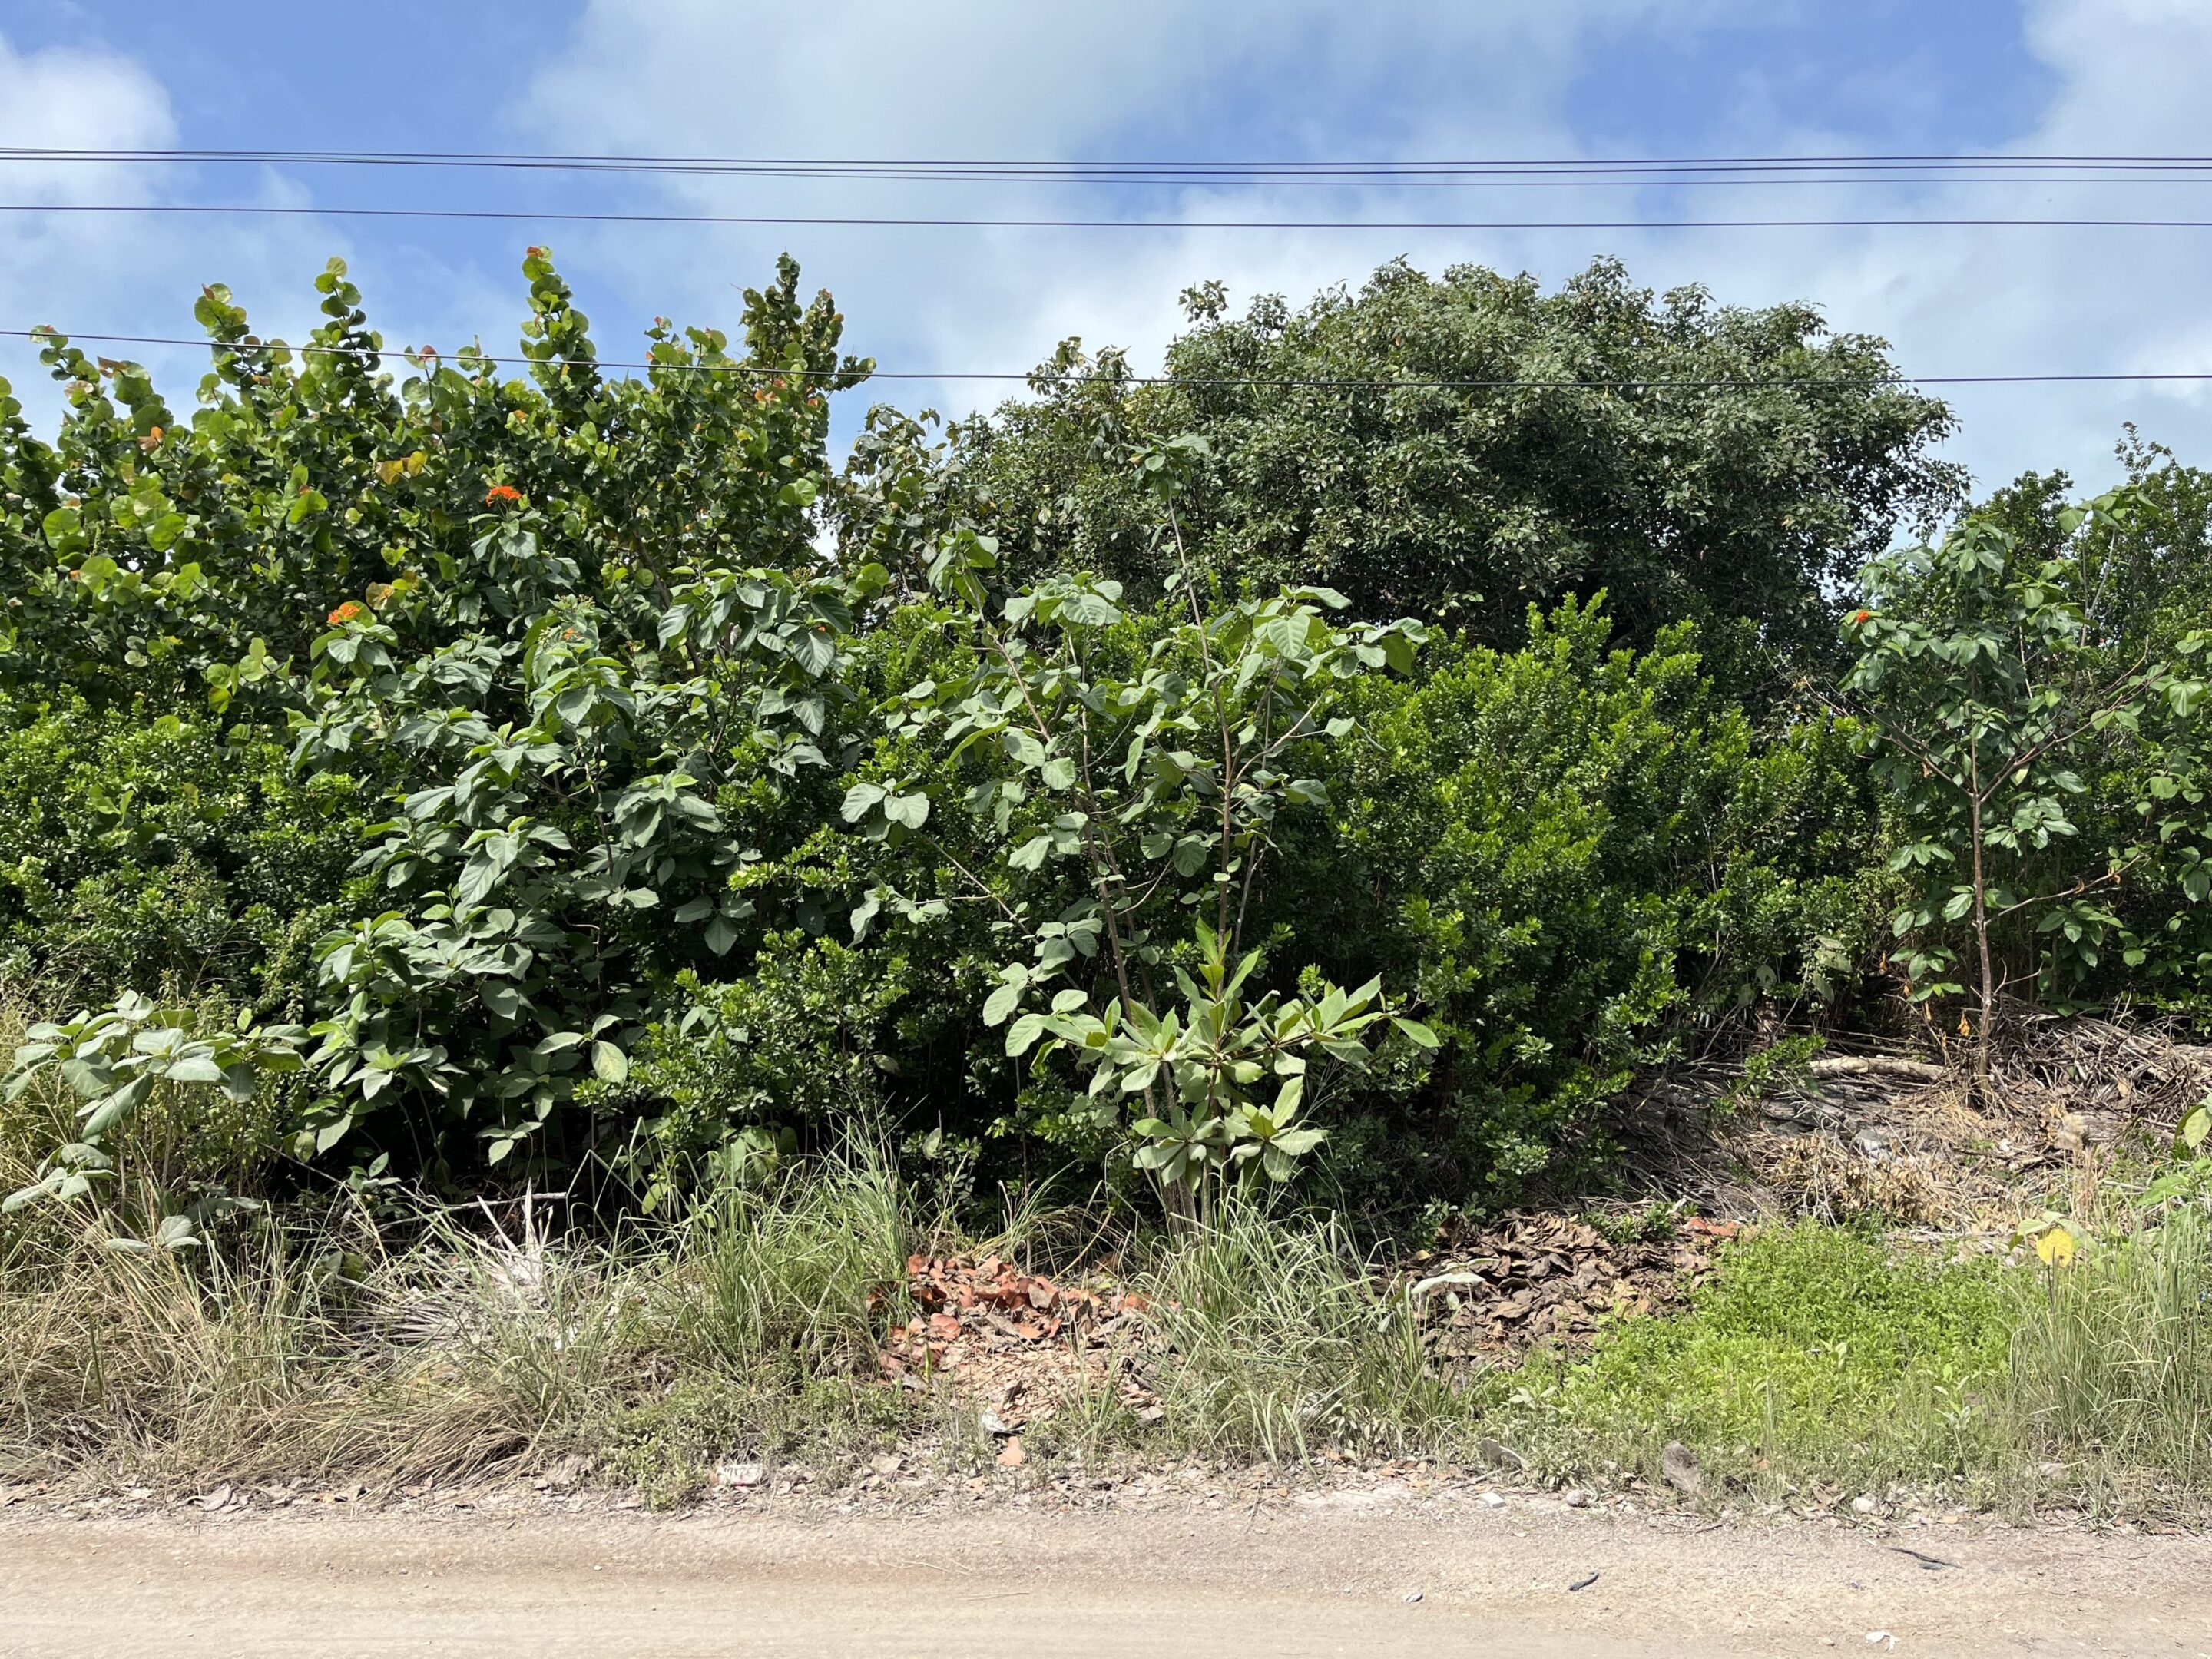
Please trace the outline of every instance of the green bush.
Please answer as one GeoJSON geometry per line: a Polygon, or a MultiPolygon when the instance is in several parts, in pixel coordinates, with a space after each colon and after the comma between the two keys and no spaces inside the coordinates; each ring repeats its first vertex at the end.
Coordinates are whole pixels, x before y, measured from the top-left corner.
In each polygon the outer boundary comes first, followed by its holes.
{"type": "Polygon", "coordinates": [[[477,353],[417,354],[397,386],[340,262],[317,279],[325,319],[303,350],[256,337],[223,289],[201,297],[214,360],[194,416],[177,417],[136,366],[97,361],[51,336],[41,352],[70,405],[52,443],[33,435],[0,386],[0,684],[13,698],[14,793],[26,810],[1,871],[0,940],[57,1000],[70,981],[148,992],[169,977],[247,989],[314,1019],[316,1091],[300,1151],[399,1158],[410,1170],[461,1181],[515,1151],[566,1168],[596,1149],[597,1124],[573,1103],[581,1079],[615,1085],[682,971],[738,969],[776,918],[746,898],[743,872],[820,822],[798,774],[830,768],[843,699],[839,653],[872,577],[813,572],[811,504],[826,478],[827,395],[865,369],[835,350],[841,323],[825,296],[802,306],[792,263],[747,301],[743,355],[718,331],[653,328],[648,374],[611,379],[544,249],[528,251],[527,377],[504,378],[477,353]]]}
{"type": "Polygon", "coordinates": [[[1594,1107],[1685,1030],[1710,1026],[1761,996],[1808,1005],[1842,989],[1865,939],[1869,907],[1859,869],[1875,819],[1846,733],[1823,719],[1763,732],[1705,678],[1691,636],[1676,631],[1644,655],[1613,649],[1602,610],[1571,605],[1532,620],[1525,648],[1448,650],[1413,684],[1370,686],[1372,742],[1342,745],[1328,784],[1338,808],[1326,830],[1297,834],[1264,914],[1331,974],[1352,982],[1376,972],[1418,999],[1448,1046],[1436,1063],[1382,1073],[1351,1112],[1338,1165],[1357,1194],[1503,1198],[1575,1154],[1594,1107]]]}
{"type": "Polygon", "coordinates": [[[1925,524],[1956,502],[1963,474],[1929,453],[1953,424],[1944,404],[1899,384],[1881,341],[1830,331],[1812,307],[1724,307],[1695,287],[1656,295],[1603,260],[1547,295],[1534,279],[1463,264],[1434,279],[1401,262],[1383,266],[1357,292],[1335,288],[1299,309],[1264,295],[1240,319],[1227,316],[1218,283],[1186,293],[1191,331],[1169,348],[1164,381],[1135,385],[1124,355],[1063,347],[1047,391],[963,428],[953,488],[990,505],[985,515],[1023,571],[1084,567],[1124,581],[1135,596],[1156,592],[1174,567],[1135,482],[1114,463],[1118,447],[1191,433],[1211,447],[1184,517],[1197,570],[1228,586],[1328,585],[1377,620],[1412,612],[1501,647],[1520,643],[1528,609],[1611,590],[1627,637],[1645,645],[1669,622],[1753,619],[1759,632],[1745,668],[1780,651],[1832,660],[1838,587],[1904,523],[1925,524]]]}
{"type": "Polygon", "coordinates": [[[303,944],[336,913],[368,819],[361,788],[343,775],[301,779],[288,769],[284,746],[272,737],[188,708],[182,713],[94,708],[76,698],[47,708],[0,696],[0,962],[20,982],[43,985],[51,1001],[106,1002],[124,988],[221,991],[268,1009],[302,1002],[303,944]]]}

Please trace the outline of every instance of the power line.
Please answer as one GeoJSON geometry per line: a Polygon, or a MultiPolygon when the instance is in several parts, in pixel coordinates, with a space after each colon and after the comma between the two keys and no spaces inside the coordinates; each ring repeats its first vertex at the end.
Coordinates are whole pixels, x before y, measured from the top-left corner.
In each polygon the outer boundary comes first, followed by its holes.
{"type": "Polygon", "coordinates": [[[2212,229],[2212,219],[1968,216],[1751,218],[1521,220],[1167,219],[933,216],[929,216],[732,215],[243,204],[0,204],[0,214],[228,216],[504,222],[746,227],[1022,229],[1437,231],[1515,231],[1820,229],[1909,228],[1985,228],[2212,229]]]}
{"type": "MultiPolygon", "coordinates": [[[[739,374],[790,380],[833,379],[857,374],[868,380],[1072,384],[1107,377],[1118,385],[1209,387],[1418,390],[1838,389],[1852,384],[1840,380],[1795,377],[1688,379],[1667,377],[1590,379],[1301,377],[1152,375],[1104,375],[1041,371],[884,370],[869,366],[818,370],[748,363],[604,360],[551,360],[473,353],[452,360],[453,366],[484,365],[739,374]]],[[[63,331],[0,329],[0,337],[47,342],[198,348],[238,354],[292,352],[376,360],[415,356],[410,351],[251,339],[234,343],[190,337],[115,334],[71,334],[63,331]]],[[[2127,371],[1954,375],[1881,375],[1870,382],[1878,386],[1943,386],[2212,382],[2212,371],[2127,371]]]]}
{"type": "Polygon", "coordinates": [[[46,163],[235,164],[369,167],[733,173],[740,176],[1006,181],[1161,182],[1304,179],[1430,185],[1455,179],[1482,181],[1537,176],[1560,179],[1810,172],[1875,174],[1908,172],[1936,175],[1963,170],[2014,173],[2073,169],[2100,173],[2202,173],[2212,167],[2212,156],[1977,152],[1832,155],[1302,161],[1111,159],[1108,160],[858,158],[588,155],[555,153],[0,146],[0,161],[46,163]]]}

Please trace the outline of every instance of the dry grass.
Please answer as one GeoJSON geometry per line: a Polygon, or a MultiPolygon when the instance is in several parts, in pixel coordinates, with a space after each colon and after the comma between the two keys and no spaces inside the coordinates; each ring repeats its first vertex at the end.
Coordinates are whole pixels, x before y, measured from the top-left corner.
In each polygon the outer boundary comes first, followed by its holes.
{"type": "Polygon", "coordinates": [[[448,1347],[412,1354],[368,1340],[382,1284],[349,1282],[338,1273],[337,1243],[324,1233],[289,1237],[272,1230],[218,1252],[118,1249],[116,1236],[94,1226],[28,1270],[12,1271],[0,1285],[0,1461],[21,1473],[86,1472],[167,1486],[191,1486],[205,1480],[349,1477],[371,1480],[477,1468],[527,1447],[539,1425],[526,1394],[479,1362],[483,1352],[448,1347]]]}
{"type": "Polygon", "coordinates": [[[198,1249],[146,1250],[99,1224],[72,1233],[50,1215],[0,1267],[0,1474],[187,1489],[214,1481],[447,1480],[581,1451],[665,1497],[690,1489],[718,1457],[894,1434],[915,1407],[872,1383],[877,1322],[903,1313],[885,1293],[902,1281],[904,1206],[883,1164],[860,1157],[822,1162],[774,1194],[739,1194],[685,1226],[616,1246],[434,1213],[410,1225],[405,1248],[387,1248],[360,1209],[342,1207],[313,1223],[262,1218],[198,1249]]]}

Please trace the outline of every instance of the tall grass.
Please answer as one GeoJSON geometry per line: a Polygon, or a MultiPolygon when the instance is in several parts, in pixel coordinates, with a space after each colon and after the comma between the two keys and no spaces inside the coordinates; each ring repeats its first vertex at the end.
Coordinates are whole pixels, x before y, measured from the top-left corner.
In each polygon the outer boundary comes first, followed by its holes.
{"type": "Polygon", "coordinates": [[[734,1368],[788,1362],[807,1371],[864,1370],[872,1365],[878,1332],[886,1316],[905,1317],[906,1258],[918,1242],[908,1200],[889,1154],[858,1140],[825,1158],[787,1173],[769,1190],[738,1188],[696,1208],[674,1241],[669,1271],[686,1292],[674,1301],[672,1339],[695,1354],[734,1368]]]}
{"type": "Polygon", "coordinates": [[[2007,1407],[2009,1424],[2045,1492],[2063,1492],[2100,1508],[2212,1495],[2212,1218],[2194,1204],[2164,1213],[2157,1224],[2083,1253],[2064,1267],[2031,1270],[2020,1286],[2010,1347],[2007,1407]]]}
{"type": "Polygon", "coordinates": [[[446,1478],[580,1451],[665,1497],[690,1489],[717,1457],[817,1444],[834,1447],[900,1431],[917,1409],[903,1395],[873,1387],[876,1334],[902,1309],[908,1206],[889,1161],[860,1147],[793,1175],[770,1192],[732,1194],[679,1226],[610,1243],[550,1236],[533,1207],[515,1224],[426,1211],[404,1249],[385,1249],[359,1212],[339,1208],[311,1225],[298,1215],[228,1231],[203,1250],[149,1250],[100,1225],[50,1211],[0,1267],[0,1470],[189,1486],[214,1479],[400,1480],[446,1478]]]}
{"type": "Polygon", "coordinates": [[[1211,1454],[1294,1462],[1330,1447],[1358,1452],[1443,1449],[1463,1438],[1471,1421],[1470,1398],[1433,1376],[1425,1363],[1418,1321],[1402,1292],[1387,1290],[1334,1220],[1279,1220],[1249,1200],[1233,1200],[1206,1226],[1166,1241],[1138,1276],[1152,1337],[1162,1350],[1146,1376],[1164,1407],[1164,1431],[1182,1446],[1211,1454]]]}
{"type": "Polygon", "coordinates": [[[337,1476],[396,1480],[481,1467],[527,1443],[532,1425],[528,1415],[452,1349],[430,1364],[366,1338],[364,1310],[378,1296],[376,1285],[348,1285],[333,1273],[325,1239],[267,1229],[216,1252],[120,1249],[118,1237],[94,1225],[29,1271],[10,1271],[0,1282],[0,1463],[19,1473],[66,1473],[75,1468],[175,1486],[210,1480],[337,1476]]]}

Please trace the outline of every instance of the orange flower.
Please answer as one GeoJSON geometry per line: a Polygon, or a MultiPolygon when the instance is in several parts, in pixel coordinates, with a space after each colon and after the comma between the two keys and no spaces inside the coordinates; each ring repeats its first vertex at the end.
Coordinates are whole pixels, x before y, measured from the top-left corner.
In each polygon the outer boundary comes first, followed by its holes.
{"type": "Polygon", "coordinates": [[[1850,619],[1852,625],[1861,625],[1870,620],[1874,614],[1870,610],[1861,609],[1853,612],[1850,619]]]}
{"type": "Polygon", "coordinates": [[[358,601],[348,600],[327,614],[326,622],[334,626],[347,624],[362,619],[368,614],[367,608],[358,601]]]}
{"type": "Polygon", "coordinates": [[[521,492],[511,486],[505,484],[497,484],[489,489],[485,497],[486,505],[500,502],[520,502],[523,499],[521,492]]]}

